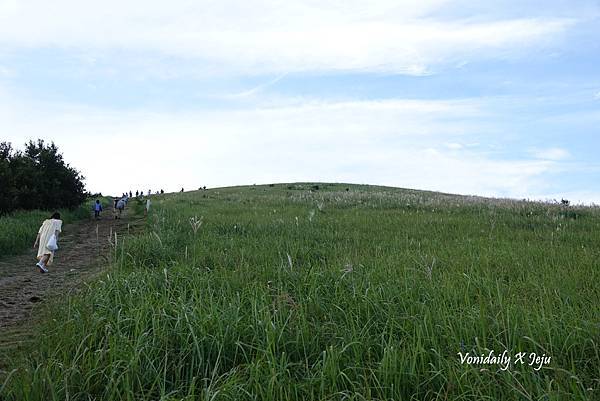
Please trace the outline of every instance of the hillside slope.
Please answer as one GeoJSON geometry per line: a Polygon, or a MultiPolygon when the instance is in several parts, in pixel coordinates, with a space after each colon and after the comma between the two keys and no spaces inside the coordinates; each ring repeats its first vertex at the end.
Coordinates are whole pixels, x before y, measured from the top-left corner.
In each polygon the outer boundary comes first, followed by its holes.
{"type": "Polygon", "coordinates": [[[600,307],[600,212],[596,209],[458,196],[371,186],[298,183],[225,188],[153,197],[146,233],[120,245],[113,270],[85,293],[68,299],[42,329],[48,335],[34,347],[36,351],[13,363],[14,372],[3,388],[7,399],[60,399],[137,400],[246,399],[273,400],[372,399],[455,399],[470,400],[493,399],[597,399],[600,395],[599,313],[600,307]],[[505,351],[511,363],[479,364],[465,356],[500,356],[505,351]]]}

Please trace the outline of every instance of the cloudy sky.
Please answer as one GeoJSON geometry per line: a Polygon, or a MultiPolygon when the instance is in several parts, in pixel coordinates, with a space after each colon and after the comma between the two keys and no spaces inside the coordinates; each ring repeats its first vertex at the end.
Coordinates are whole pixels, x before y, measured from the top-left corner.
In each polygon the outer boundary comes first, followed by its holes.
{"type": "Polygon", "coordinates": [[[26,140],[38,138],[55,141],[69,162],[84,173],[89,191],[108,193],[163,188],[168,191],[240,184],[303,181],[326,181],[378,184],[455,193],[542,199],[563,198],[600,204],[600,2],[596,0],[498,0],[491,2],[468,0],[279,0],[131,1],[0,0],[0,138],[20,148],[26,140]]]}

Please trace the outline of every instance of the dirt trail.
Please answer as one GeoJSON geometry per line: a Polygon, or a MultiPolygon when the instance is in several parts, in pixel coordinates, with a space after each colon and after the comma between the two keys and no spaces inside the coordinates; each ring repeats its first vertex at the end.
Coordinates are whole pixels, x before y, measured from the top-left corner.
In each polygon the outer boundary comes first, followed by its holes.
{"type": "MultiPolygon", "coordinates": [[[[31,248],[23,254],[0,259],[0,363],[3,353],[27,340],[33,334],[27,328],[28,323],[36,316],[35,311],[38,306],[53,298],[62,296],[102,271],[106,264],[111,247],[108,238],[116,232],[118,237],[138,231],[143,224],[143,219],[136,219],[131,216],[132,199],[120,218],[115,220],[112,208],[105,210],[99,220],[95,220],[93,217],[64,226],[59,241],[59,250],[55,253],[54,263],[49,267],[49,273],[42,274],[35,265],[36,261],[36,249],[31,248]]],[[[36,238],[31,238],[32,245],[36,238]]]]}

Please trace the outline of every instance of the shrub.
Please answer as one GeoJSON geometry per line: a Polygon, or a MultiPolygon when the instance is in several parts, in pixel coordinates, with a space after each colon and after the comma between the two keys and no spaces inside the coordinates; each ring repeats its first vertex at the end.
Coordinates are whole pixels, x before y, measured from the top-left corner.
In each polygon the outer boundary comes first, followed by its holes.
{"type": "Polygon", "coordinates": [[[0,193],[0,215],[5,214],[17,209],[32,210],[36,209],[51,210],[63,208],[74,209],[81,205],[86,198],[83,176],[75,169],[65,162],[57,147],[54,143],[46,144],[42,139],[36,142],[31,141],[25,145],[25,151],[14,151],[11,144],[6,142],[0,143],[0,193]]]}

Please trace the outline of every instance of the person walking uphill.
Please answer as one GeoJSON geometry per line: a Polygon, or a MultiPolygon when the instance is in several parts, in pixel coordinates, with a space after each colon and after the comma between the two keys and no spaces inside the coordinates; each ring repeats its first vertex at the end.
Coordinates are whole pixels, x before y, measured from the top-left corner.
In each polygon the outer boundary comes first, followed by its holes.
{"type": "Polygon", "coordinates": [[[121,217],[121,215],[126,205],[126,201],[124,197],[123,199],[118,200],[116,204],[115,215],[115,219],[120,219],[121,217]]]}
{"type": "Polygon", "coordinates": [[[94,212],[95,218],[97,221],[100,217],[100,213],[103,209],[102,210],[102,206],[99,200],[96,200],[94,206],[94,212]]]}
{"type": "Polygon", "coordinates": [[[38,261],[36,265],[43,274],[48,272],[47,266],[53,262],[55,252],[58,248],[57,244],[59,233],[61,233],[62,227],[62,221],[58,212],[54,212],[51,217],[43,222],[39,230],[33,247],[38,247],[37,257],[38,261]]]}

